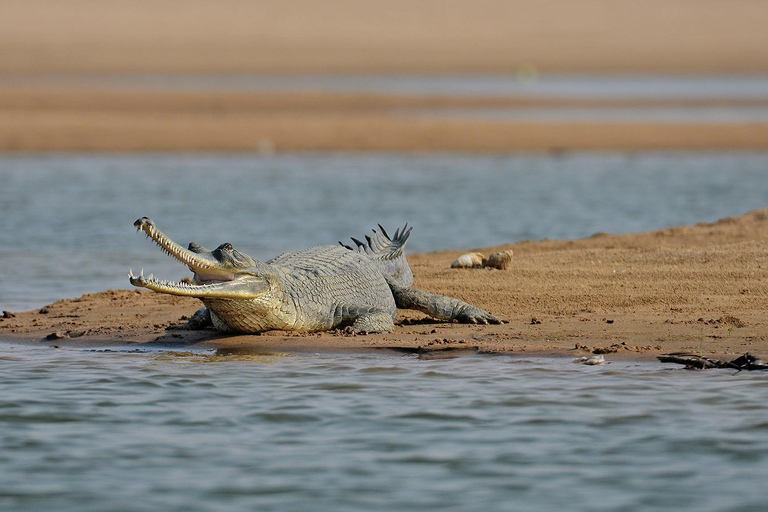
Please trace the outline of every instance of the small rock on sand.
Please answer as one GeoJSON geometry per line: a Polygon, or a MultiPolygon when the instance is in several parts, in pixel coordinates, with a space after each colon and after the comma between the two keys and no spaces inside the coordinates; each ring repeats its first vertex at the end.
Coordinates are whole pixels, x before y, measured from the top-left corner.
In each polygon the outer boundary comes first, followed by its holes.
{"type": "Polygon", "coordinates": [[[510,268],[513,256],[513,250],[511,250],[497,252],[492,254],[486,259],[482,253],[476,252],[463,254],[451,264],[451,268],[493,268],[503,270],[510,268]]]}
{"type": "Polygon", "coordinates": [[[484,266],[498,269],[503,270],[510,269],[513,257],[513,252],[511,249],[506,251],[502,251],[491,254],[488,259],[484,262],[484,266]]]}
{"type": "Polygon", "coordinates": [[[484,258],[483,254],[476,252],[472,253],[467,253],[462,255],[451,264],[451,268],[481,268],[484,262],[484,258]]]}

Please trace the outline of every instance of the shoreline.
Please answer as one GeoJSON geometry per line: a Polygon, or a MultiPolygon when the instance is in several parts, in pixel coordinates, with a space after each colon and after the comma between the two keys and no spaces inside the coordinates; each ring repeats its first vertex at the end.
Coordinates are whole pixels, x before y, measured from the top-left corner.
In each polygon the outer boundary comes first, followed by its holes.
{"type": "MultiPolygon", "coordinates": [[[[139,354],[164,358],[175,358],[184,359],[194,362],[215,362],[252,361],[263,362],[271,359],[287,357],[309,357],[317,355],[345,356],[396,355],[410,355],[422,360],[445,360],[469,357],[509,357],[521,360],[529,358],[558,361],[566,360],[575,364],[585,364],[579,358],[585,359],[595,354],[580,349],[508,351],[491,352],[472,348],[454,348],[392,347],[388,346],[374,347],[353,346],[347,347],[325,347],[316,345],[290,344],[249,346],[245,347],[237,345],[220,345],[208,342],[194,345],[168,344],[159,343],[136,345],[113,345],[101,344],[95,345],[64,344],[42,346],[20,340],[0,339],[0,347],[12,350],[69,350],[99,353],[114,353],[139,354]]],[[[670,354],[664,353],[642,353],[627,351],[604,354],[604,361],[593,366],[605,365],[617,362],[644,364],[654,363],[663,364],[657,356],[670,354]]],[[[738,357],[732,354],[706,354],[707,358],[729,361],[738,357]]],[[[699,355],[692,353],[686,353],[683,355],[699,355]]],[[[664,367],[675,368],[674,364],[664,367]]]]}
{"type": "Polygon", "coordinates": [[[208,348],[278,351],[342,351],[383,348],[437,354],[463,349],[472,352],[578,357],[592,353],[604,353],[607,359],[651,359],[662,353],[687,352],[728,359],[747,352],[768,357],[768,221],[768,208],[715,222],[628,235],[597,234],[585,239],[528,241],[483,250],[487,253],[511,248],[515,254],[510,270],[451,269],[449,264],[465,250],[409,255],[415,287],[457,297],[491,311],[509,322],[503,325],[479,326],[440,322],[411,311],[401,311],[393,333],[347,336],[340,332],[312,333],[267,332],[260,335],[225,335],[210,331],[167,330],[169,326],[181,323],[201,306],[196,299],[169,296],[140,290],[111,290],[58,301],[38,310],[16,313],[0,321],[0,342],[84,348],[161,347],[176,350],[208,348]]]}

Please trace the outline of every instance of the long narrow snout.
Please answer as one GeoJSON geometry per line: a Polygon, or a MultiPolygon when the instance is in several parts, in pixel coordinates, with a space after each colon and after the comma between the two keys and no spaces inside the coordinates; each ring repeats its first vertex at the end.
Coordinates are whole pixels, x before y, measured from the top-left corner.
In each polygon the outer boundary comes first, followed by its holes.
{"type": "MultiPolygon", "coordinates": [[[[218,260],[200,246],[194,243],[190,245],[193,251],[181,247],[161,232],[150,218],[142,217],[133,224],[138,231],[142,231],[160,247],[162,251],[184,264],[195,274],[196,283],[180,282],[156,279],[152,274],[145,278],[143,270],[137,277],[129,270],[129,280],[132,285],[163,293],[202,298],[249,299],[260,297],[268,288],[267,281],[246,271],[239,271],[218,260]]],[[[246,255],[240,255],[241,258],[247,258],[247,263],[255,263],[246,255]]]]}

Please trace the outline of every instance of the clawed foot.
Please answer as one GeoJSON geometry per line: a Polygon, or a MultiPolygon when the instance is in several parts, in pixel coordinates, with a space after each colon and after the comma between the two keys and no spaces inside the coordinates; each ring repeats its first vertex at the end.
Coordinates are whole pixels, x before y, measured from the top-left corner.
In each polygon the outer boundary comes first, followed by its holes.
{"type": "Polygon", "coordinates": [[[470,307],[462,309],[454,319],[461,323],[482,324],[486,325],[491,324],[502,324],[505,322],[492,314],[486,311],[470,305],[470,307]]]}

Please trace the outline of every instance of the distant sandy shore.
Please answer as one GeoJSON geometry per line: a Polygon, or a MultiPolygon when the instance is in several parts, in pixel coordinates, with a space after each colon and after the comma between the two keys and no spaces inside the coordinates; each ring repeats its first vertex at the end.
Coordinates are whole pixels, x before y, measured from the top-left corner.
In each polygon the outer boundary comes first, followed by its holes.
{"type": "Polygon", "coordinates": [[[514,249],[513,268],[505,271],[482,269],[450,269],[451,262],[462,252],[456,251],[408,256],[418,288],[459,297],[487,309],[509,321],[501,326],[480,326],[438,322],[415,312],[401,312],[396,330],[389,334],[346,336],[340,333],[302,334],[270,332],[259,335],[222,335],[212,331],[192,332],[166,329],[181,322],[200,306],[199,301],[138,290],[108,291],[62,300],[36,311],[10,314],[0,320],[0,341],[29,344],[83,347],[161,347],[182,350],[193,348],[240,348],[258,351],[335,351],[389,348],[435,354],[450,350],[579,356],[595,352],[606,352],[606,358],[650,358],[663,353],[684,351],[726,357],[747,352],[768,357],[768,208],[712,223],[620,236],[598,234],[586,239],[570,241],[532,241],[481,250],[487,254],[498,249],[514,249]]]}
{"type": "Polygon", "coordinates": [[[310,72],[401,73],[528,72],[605,73],[768,73],[767,12],[764,0],[545,0],[536,2],[521,0],[258,0],[162,0],[104,1],[80,0],[29,0],[0,3],[0,73],[305,73],[310,72]]]}
{"type": "Polygon", "coordinates": [[[440,115],[441,108],[516,108],[686,106],[767,106],[759,101],[713,102],[692,101],[538,100],[510,97],[435,97],[379,94],[126,92],[17,87],[0,91],[0,151],[24,152],[45,151],[230,151],[267,153],[297,151],[420,151],[479,152],[599,150],[633,151],[663,149],[715,150],[720,149],[768,149],[768,123],[718,124],[632,122],[543,122],[481,119],[440,115]]]}
{"type": "MultiPolygon", "coordinates": [[[[627,74],[768,73],[768,11],[763,0],[551,0],[536,2],[517,0],[326,0],[224,0],[218,3],[199,0],[131,1],[29,0],[0,3],[0,73],[33,76],[49,74],[148,74],[337,73],[501,73],[529,78],[548,73],[627,74]]],[[[683,149],[768,149],[768,124],[611,123],[607,122],[555,123],[473,120],[408,112],[436,106],[434,99],[387,96],[295,94],[147,94],[109,91],[33,90],[23,85],[15,90],[0,87],[0,151],[22,152],[39,151],[454,151],[467,152],[683,149]]],[[[467,105],[467,100],[446,97],[436,103],[449,107],[467,105]]],[[[521,105],[515,98],[496,98],[496,105],[521,105]]]]}

